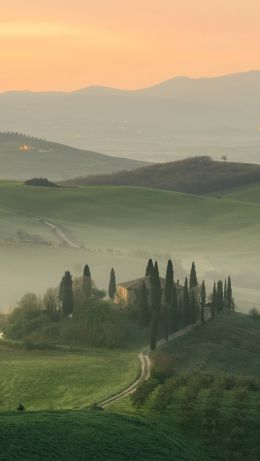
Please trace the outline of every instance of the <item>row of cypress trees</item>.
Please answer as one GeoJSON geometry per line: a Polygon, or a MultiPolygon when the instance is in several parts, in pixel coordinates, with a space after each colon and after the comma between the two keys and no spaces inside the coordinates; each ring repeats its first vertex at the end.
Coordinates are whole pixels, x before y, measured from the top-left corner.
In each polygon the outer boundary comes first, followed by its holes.
{"type": "MultiPolygon", "coordinates": [[[[189,280],[186,276],[182,295],[178,295],[178,284],[175,284],[174,277],[173,262],[169,260],[167,266],[165,282],[164,294],[161,285],[161,281],[157,262],[153,263],[152,258],[148,262],[145,275],[149,278],[149,291],[144,281],[141,287],[138,300],[139,323],[146,328],[151,322],[150,344],[151,350],[156,349],[157,341],[159,337],[163,337],[167,340],[169,335],[184,327],[196,323],[199,319],[203,324],[205,321],[205,310],[207,299],[205,280],[199,287],[196,270],[195,263],[192,263],[189,280]]],[[[211,317],[214,318],[216,314],[224,310],[233,310],[233,303],[231,279],[230,276],[225,283],[224,291],[222,280],[214,285],[211,306],[211,317]]]]}

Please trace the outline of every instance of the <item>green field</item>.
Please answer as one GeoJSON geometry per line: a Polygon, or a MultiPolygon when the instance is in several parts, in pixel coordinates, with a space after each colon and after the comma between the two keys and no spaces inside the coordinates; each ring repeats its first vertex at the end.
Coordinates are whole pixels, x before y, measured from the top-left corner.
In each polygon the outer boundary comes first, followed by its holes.
{"type": "Polygon", "coordinates": [[[182,436],[172,437],[158,426],[133,417],[129,417],[108,412],[84,411],[86,412],[44,412],[20,414],[8,413],[0,413],[0,459],[7,461],[18,461],[22,459],[28,461],[70,461],[74,460],[109,461],[129,461],[141,459],[145,461],[208,461],[201,453],[200,449],[193,447],[189,442],[188,446],[182,436]]]}
{"type": "Polygon", "coordinates": [[[222,197],[227,199],[236,200],[244,202],[244,201],[254,203],[260,203],[260,183],[258,182],[256,183],[247,185],[235,188],[225,191],[221,194],[222,197]]]}
{"type": "Polygon", "coordinates": [[[109,269],[115,265],[118,280],[128,280],[142,275],[149,255],[159,259],[161,270],[165,271],[165,262],[169,256],[175,260],[176,276],[182,280],[189,269],[192,260],[196,260],[199,277],[205,278],[210,288],[213,280],[231,273],[237,294],[236,298],[240,308],[247,309],[258,305],[260,278],[258,271],[260,252],[258,243],[260,228],[260,206],[256,203],[245,203],[208,197],[192,196],[173,192],[138,188],[120,187],[84,187],[75,189],[30,187],[16,182],[0,182],[0,213],[2,217],[0,227],[1,252],[0,273],[3,283],[1,307],[5,309],[26,291],[42,292],[49,286],[57,285],[63,271],[68,268],[75,274],[81,273],[83,263],[91,263],[94,278],[100,287],[107,288],[109,269]],[[32,216],[40,216],[61,227],[71,239],[79,245],[81,249],[72,249],[64,247],[51,230],[41,223],[33,220],[32,216]],[[11,242],[5,241],[8,235],[16,239],[18,229],[28,234],[40,236],[53,245],[43,245],[30,242],[11,242]],[[12,284],[9,280],[12,273],[12,284]]]}
{"type": "Polygon", "coordinates": [[[121,390],[134,381],[139,371],[139,363],[135,352],[98,350],[89,350],[83,353],[71,353],[39,351],[25,351],[0,345],[0,365],[1,369],[0,382],[0,411],[12,411],[16,409],[19,402],[22,401],[27,410],[37,410],[84,409],[89,405],[121,390]]]}

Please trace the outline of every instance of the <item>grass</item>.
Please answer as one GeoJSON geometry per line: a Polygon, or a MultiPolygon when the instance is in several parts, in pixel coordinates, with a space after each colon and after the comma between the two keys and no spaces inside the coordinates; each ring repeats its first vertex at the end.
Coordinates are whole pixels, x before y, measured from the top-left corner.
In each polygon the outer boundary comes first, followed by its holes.
{"type": "Polygon", "coordinates": [[[171,437],[156,425],[148,423],[136,418],[120,415],[109,412],[87,411],[83,412],[45,412],[20,414],[10,413],[0,413],[0,458],[6,461],[17,461],[23,459],[27,461],[81,461],[88,459],[92,461],[129,461],[141,459],[145,461],[200,461],[206,461],[200,450],[191,446],[185,446],[182,437],[171,437]]]}
{"type": "Polygon", "coordinates": [[[1,369],[0,386],[0,411],[15,410],[21,400],[27,410],[47,410],[82,409],[93,403],[98,401],[123,389],[136,379],[139,363],[135,352],[96,350],[90,350],[83,353],[75,353],[27,351],[12,349],[0,346],[0,365],[1,369]]]}
{"type": "Polygon", "coordinates": [[[208,197],[193,196],[167,191],[125,187],[85,187],[73,189],[62,188],[58,189],[31,187],[15,182],[0,182],[0,212],[3,218],[0,225],[0,236],[16,235],[17,229],[22,229],[29,234],[36,234],[58,246],[57,237],[41,223],[32,221],[34,215],[41,216],[63,228],[68,235],[81,246],[82,250],[71,250],[64,248],[44,247],[37,245],[31,246],[22,242],[18,245],[5,243],[0,246],[3,256],[0,274],[5,281],[6,288],[11,294],[6,293],[4,301],[8,303],[13,302],[14,291],[4,273],[12,266],[17,285],[20,283],[21,270],[16,272],[17,259],[23,263],[22,278],[28,271],[27,282],[23,282],[24,291],[39,291],[48,286],[52,280],[58,283],[62,273],[67,267],[74,273],[81,270],[81,265],[90,261],[97,285],[107,289],[108,276],[111,266],[115,266],[118,282],[143,275],[147,259],[151,255],[163,262],[160,271],[165,271],[165,261],[170,257],[174,258],[176,277],[183,279],[193,259],[197,264],[199,279],[205,278],[210,290],[213,280],[232,274],[234,287],[238,288],[236,297],[239,306],[246,309],[258,305],[258,296],[255,291],[260,285],[258,270],[260,254],[258,240],[260,229],[260,208],[258,203],[245,203],[208,197]],[[42,273],[41,277],[33,277],[37,272],[42,273]],[[30,287],[30,276],[34,281],[30,287]]]}
{"type": "Polygon", "coordinates": [[[260,203],[260,183],[256,181],[256,183],[234,188],[229,190],[225,190],[221,193],[221,197],[233,200],[241,201],[243,202],[260,203]]]}
{"type": "Polygon", "coordinates": [[[242,377],[260,378],[259,354],[260,350],[260,322],[241,314],[225,314],[206,325],[172,342],[166,349],[172,352],[175,360],[176,377],[180,371],[190,374],[186,384],[180,384],[177,388],[169,387],[170,381],[164,385],[160,385],[150,396],[144,406],[138,409],[133,408],[129,398],[114,403],[110,408],[114,411],[144,418],[152,423],[160,421],[161,427],[167,427],[172,434],[180,433],[188,437],[193,445],[198,444],[204,447],[208,460],[217,461],[246,459],[250,461],[257,461],[259,454],[260,395],[259,391],[245,391],[243,386],[230,390],[212,390],[202,387],[196,390],[196,382],[194,377],[198,371],[210,373],[222,381],[223,372],[226,376],[231,375],[242,377]],[[165,400],[166,395],[171,397],[165,400]]]}
{"type": "Polygon", "coordinates": [[[241,314],[229,314],[228,313],[220,316],[202,327],[199,327],[188,335],[179,338],[167,347],[173,354],[175,358],[176,371],[183,370],[196,369],[214,371],[224,371],[228,373],[240,374],[256,376],[260,379],[260,364],[259,360],[260,348],[260,322],[248,316],[241,314]]]}

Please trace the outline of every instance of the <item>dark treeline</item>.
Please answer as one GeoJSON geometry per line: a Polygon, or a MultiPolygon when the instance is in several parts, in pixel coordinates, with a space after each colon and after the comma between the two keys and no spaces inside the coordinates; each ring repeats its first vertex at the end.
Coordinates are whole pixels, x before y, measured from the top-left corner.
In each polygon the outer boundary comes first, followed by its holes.
{"type": "Polygon", "coordinates": [[[148,327],[150,324],[150,344],[151,350],[156,349],[157,340],[163,338],[167,340],[169,335],[181,329],[194,324],[199,321],[204,322],[211,319],[225,310],[234,311],[234,301],[232,291],[231,276],[224,283],[220,280],[216,283],[214,283],[213,292],[209,294],[207,302],[207,297],[205,281],[199,284],[196,271],[195,262],[192,263],[189,279],[186,277],[183,288],[179,283],[179,281],[175,284],[173,264],[171,260],[168,261],[165,280],[160,278],[158,264],[150,259],[148,262],[145,274],[149,279],[149,290],[144,282],[141,286],[138,301],[139,317],[143,326],[148,327]]]}
{"type": "Polygon", "coordinates": [[[133,171],[123,171],[106,175],[90,176],[83,178],[77,178],[66,182],[71,185],[107,185],[130,186],[148,187],[195,194],[201,194],[208,193],[252,183],[260,180],[260,168],[258,165],[215,161],[208,156],[190,158],[174,162],[159,164],[143,167],[133,171]]]}

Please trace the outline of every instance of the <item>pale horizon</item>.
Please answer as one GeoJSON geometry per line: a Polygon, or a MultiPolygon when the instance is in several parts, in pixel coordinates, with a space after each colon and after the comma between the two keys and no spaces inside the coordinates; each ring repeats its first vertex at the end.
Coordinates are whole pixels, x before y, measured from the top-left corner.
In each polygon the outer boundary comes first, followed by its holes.
{"type": "Polygon", "coordinates": [[[245,74],[256,73],[260,72],[260,68],[258,69],[252,69],[234,72],[226,74],[219,74],[208,76],[207,75],[201,76],[177,75],[165,79],[161,81],[157,81],[145,86],[133,88],[110,86],[105,83],[96,83],[84,85],[79,88],[73,88],[65,90],[61,90],[57,88],[52,88],[47,90],[37,89],[33,90],[29,88],[13,89],[1,91],[0,89],[0,94],[7,93],[17,93],[21,92],[38,93],[68,93],[79,92],[85,89],[97,88],[104,89],[119,91],[132,91],[134,92],[140,90],[152,88],[164,83],[169,82],[176,79],[184,79],[196,81],[197,80],[202,80],[219,79],[239,75],[245,74]]]}
{"type": "Polygon", "coordinates": [[[1,5],[0,36],[0,55],[1,63],[0,92],[11,91],[71,91],[90,86],[102,86],[130,90],[153,86],[157,83],[182,75],[192,78],[211,77],[243,72],[259,68],[259,29],[260,5],[257,0],[239,0],[226,2],[222,0],[212,0],[209,5],[208,0],[184,0],[181,4],[174,0],[109,0],[98,0],[94,3],[89,0],[46,1],[16,0],[2,0],[1,5]]]}

